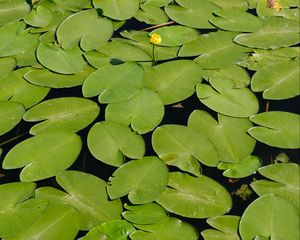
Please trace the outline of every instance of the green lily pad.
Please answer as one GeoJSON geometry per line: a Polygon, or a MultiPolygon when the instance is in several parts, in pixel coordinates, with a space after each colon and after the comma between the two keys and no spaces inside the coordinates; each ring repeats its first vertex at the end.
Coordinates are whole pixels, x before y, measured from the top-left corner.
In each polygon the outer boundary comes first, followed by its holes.
{"type": "Polygon", "coordinates": [[[259,235],[269,238],[274,239],[284,239],[295,240],[299,239],[299,217],[298,213],[292,204],[288,201],[280,197],[273,194],[267,194],[252,202],[247,208],[243,214],[240,221],[239,229],[242,240],[251,240],[255,237],[259,235]]]}
{"type": "Polygon", "coordinates": [[[1,79],[6,75],[12,71],[16,66],[16,60],[14,58],[10,57],[3,57],[5,58],[0,58],[0,79],[1,79]]]}
{"type": "Polygon", "coordinates": [[[82,88],[83,93],[84,97],[91,97],[99,95],[98,99],[100,103],[109,103],[123,101],[128,99],[132,97],[142,88],[142,84],[144,73],[143,68],[133,62],[128,62],[118,65],[110,65],[104,66],[100,68],[88,76],[84,82],[82,88]]]}
{"type": "Polygon", "coordinates": [[[3,78],[0,82],[0,100],[8,100],[16,102],[22,103],[26,109],[36,104],[46,97],[50,89],[46,87],[37,86],[29,83],[22,78],[27,73],[33,69],[31,68],[22,68],[11,72],[3,78]]]}
{"type": "Polygon", "coordinates": [[[168,211],[184,217],[195,218],[205,218],[212,217],[227,213],[231,209],[232,203],[231,196],[224,187],[212,179],[203,175],[196,177],[191,176],[187,174],[179,172],[173,172],[169,174],[169,181],[168,186],[162,194],[155,200],[168,211]]]}
{"type": "Polygon", "coordinates": [[[25,110],[22,104],[16,102],[8,101],[0,101],[0,136],[6,133],[15,127],[22,119],[25,110]]]}
{"type": "Polygon", "coordinates": [[[154,24],[152,25],[164,23],[168,21],[169,19],[165,12],[159,7],[151,5],[152,4],[145,4],[141,5],[139,10],[138,10],[134,16],[138,21],[147,23],[148,24],[154,24]]]}
{"type": "Polygon", "coordinates": [[[300,73],[299,66],[299,61],[282,61],[277,63],[260,68],[253,76],[251,80],[251,89],[255,92],[259,92],[263,91],[263,98],[268,99],[277,100],[291,98],[296,96],[300,94],[300,88],[299,77],[300,73]]]}
{"type": "Polygon", "coordinates": [[[201,35],[196,39],[188,43],[183,45],[178,54],[181,57],[198,56],[194,61],[202,67],[200,68],[207,69],[224,68],[236,63],[245,57],[250,50],[233,42],[233,38],[238,35],[238,33],[232,32],[220,31],[210,33],[201,35]]]}
{"type": "Polygon", "coordinates": [[[28,24],[34,27],[45,27],[49,25],[53,19],[53,17],[52,13],[50,9],[42,5],[40,5],[35,9],[33,8],[29,14],[24,18],[24,21],[28,24]]]}
{"type": "Polygon", "coordinates": [[[97,116],[98,116],[100,109],[96,103],[87,99],[75,97],[62,97],[60,98],[56,98],[41,102],[30,109],[25,113],[23,119],[30,122],[43,121],[33,126],[30,130],[30,134],[34,135],[39,134],[45,132],[53,131],[57,131],[76,132],[84,128],[94,121],[97,116]]]}
{"type": "Polygon", "coordinates": [[[141,205],[131,205],[125,204],[124,206],[127,211],[123,211],[122,216],[128,221],[137,224],[154,224],[160,222],[167,217],[167,213],[165,209],[153,201],[152,203],[149,203],[141,205]]]}
{"type": "Polygon", "coordinates": [[[30,10],[30,6],[27,1],[21,0],[2,0],[0,3],[0,26],[2,26],[12,22],[15,22],[20,20],[28,14],[30,10]]]}
{"type": "Polygon", "coordinates": [[[136,95],[130,99],[126,101],[117,103],[112,103],[107,106],[105,110],[105,119],[111,121],[119,123],[127,126],[131,125],[132,129],[140,134],[146,133],[152,130],[160,123],[163,118],[164,114],[164,106],[162,101],[157,94],[147,89],[143,89],[136,95]]]}
{"type": "Polygon", "coordinates": [[[84,57],[89,64],[94,68],[98,69],[106,65],[110,65],[111,64],[111,60],[109,56],[103,53],[101,53],[97,51],[91,51],[84,53],[84,57]]]}
{"type": "Polygon", "coordinates": [[[148,0],[144,1],[143,5],[148,6],[163,7],[167,5],[173,1],[171,0],[148,0]]]}
{"type": "Polygon", "coordinates": [[[85,68],[87,64],[84,60],[82,56],[82,51],[77,46],[71,49],[64,50],[58,46],[53,43],[47,43],[41,42],[37,50],[37,57],[40,63],[48,69],[58,73],[67,74],[73,74],[81,72],[85,68]]]}
{"type": "Polygon", "coordinates": [[[115,1],[107,0],[93,0],[93,4],[95,8],[99,8],[103,10],[103,15],[111,18],[117,20],[124,20],[129,19],[134,16],[139,8],[139,0],[113,0],[115,1]]]}
{"type": "MultiPolygon", "coordinates": [[[[243,0],[227,0],[226,2],[222,0],[208,0],[211,2],[217,5],[223,9],[225,10],[230,9],[237,10],[241,10],[246,11],[248,8],[249,3],[247,3],[251,1],[243,0]]],[[[252,0],[257,2],[259,0],[252,0]]]]}
{"type": "Polygon", "coordinates": [[[128,194],[128,200],[134,204],[144,204],[149,203],[156,199],[164,190],[168,182],[168,169],[163,161],[156,157],[144,157],[144,158],[126,163],[116,170],[113,174],[109,179],[107,190],[108,194],[112,200],[114,199],[122,197],[128,194]]]}
{"type": "Polygon", "coordinates": [[[73,164],[80,152],[81,148],[81,141],[80,137],[73,133],[61,132],[48,132],[27,139],[16,145],[8,152],[3,161],[2,166],[5,169],[13,169],[25,167],[20,174],[21,181],[27,182],[36,181],[55,176],[73,164]]]}
{"type": "Polygon", "coordinates": [[[299,209],[299,195],[300,191],[299,176],[299,165],[295,163],[281,163],[275,164],[265,166],[259,169],[259,173],[270,180],[260,180],[252,182],[251,186],[256,193],[260,196],[262,196],[269,193],[273,193],[282,197],[288,200],[293,203],[295,207],[299,209]]]}
{"type": "Polygon", "coordinates": [[[42,187],[37,189],[35,193],[36,197],[41,199],[45,199],[51,202],[66,204],[74,207],[79,213],[81,221],[80,228],[82,230],[89,230],[105,222],[115,219],[119,219],[122,209],[121,201],[118,199],[113,201],[109,201],[106,189],[107,184],[101,179],[93,175],[87,173],[76,171],[65,171],[57,176],[56,180],[58,183],[67,193],[51,187],[42,187]]]}
{"type": "Polygon", "coordinates": [[[276,17],[268,17],[263,20],[264,25],[261,29],[256,32],[252,33],[248,33],[239,35],[234,38],[234,41],[239,44],[254,48],[273,49],[283,47],[287,47],[298,43],[299,39],[299,23],[284,18],[276,17]]]}
{"type": "Polygon", "coordinates": [[[288,148],[295,149],[300,147],[300,142],[299,135],[300,129],[299,123],[300,119],[300,115],[292,113],[279,111],[273,111],[269,112],[265,112],[250,117],[250,121],[261,126],[256,126],[249,129],[248,133],[257,140],[271,146],[282,148],[288,148]]]}
{"type": "Polygon", "coordinates": [[[168,217],[161,222],[155,224],[143,225],[133,225],[140,230],[134,232],[130,235],[130,239],[135,240],[143,240],[147,239],[152,240],[164,240],[168,239],[185,240],[187,239],[192,240],[197,240],[199,235],[195,228],[191,225],[176,218],[168,217]]]}
{"type": "Polygon", "coordinates": [[[113,33],[113,27],[112,22],[108,19],[99,17],[96,9],[91,9],[77,12],[65,19],[59,26],[56,33],[59,44],[65,49],[71,49],[78,45],[80,41],[80,47],[85,51],[90,51],[95,49],[106,43],[111,37],[113,33]]]}
{"type": "Polygon", "coordinates": [[[201,68],[191,60],[176,60],[174,61],[168,62],[160,64],[148,69],[146,69],[144,83],[146,87],[157,93],[164,103],[165,104],[170,104],[178,102],[183,100],[191,96],[195,92],[195,88],[196,84],[201,82],[202,78],[201,68]]]}
{"type": "Polygon", "coordinates": [[[186,171],[198,176],[200,175],[200,162],[208,166],[217,166],[219,161],[217,152],[213,144],[209,140],[205,135],[201,135],[189,128],[185,126],[177,125],[164,125],[159,127],[153,132],[152,139],[152,144],[153,148],[160,158],[164,160],[168,165],[176,166],[182,170],[186,171]]]}
{"type": "Polygon", "coordinates": [[[250,121],[246,118],[239,118],[231,117],[220,114],[218,114],[218,122],[208,113],[204,111],[200,110],[193,111],[188,120],[188,127],[196,131],[200,134],[208,137],[209,140],[213,143],[217,150],[219,156],[219,160],[223,162],[234,163],[240,162],[250,155],[254,149],[256,141],[246,133],[248,129],[253,126],[250,121]]]}
{"type": "Polygon", "coordinates": [[[114,166],[121,166],[125,160],[125,156],[134,159],[138,159],[143,157],[145,152],[145,144],[143,138],[135,133],[131,131],[131,129],[122,125],[108,121],[103,121],[95,124],[89,131],[87,141],[88,147],[93,156],[97,159],[107,164],[114,166]]]}

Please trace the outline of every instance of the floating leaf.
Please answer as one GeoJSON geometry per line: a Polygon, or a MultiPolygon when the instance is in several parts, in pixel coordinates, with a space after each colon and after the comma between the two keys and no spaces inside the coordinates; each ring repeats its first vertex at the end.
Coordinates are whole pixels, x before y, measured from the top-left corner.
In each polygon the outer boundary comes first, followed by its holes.
{"type": "Polygon", "coordinates": [[[164,108],[163,103],[159,97],[153,92],[147,89],[142,89],[138,94],[126,101],[118,103],[112,103],[107,106],[105,110],[105,119],[111,121],[119,123],[127,126],[131,125],[132,129],[140,134],[146,133],[154,129],[161,121],[163,117],[164,113],[164,108]]]}
{"type": "Polygon", "coordinates": [[[281,163],[277,164],[268,165],[263,167],[258,170],[260,174],[270,179],[271,180],[260,180],[252,182],[251,186],[256,193],[260,196],[262,196],[269,193],[273,193],[282,197],[288,200],[293,203],[295,207],[299,209],[299,195],[300,191],[299,176],[300,170],[298,164],[292,163],[281,163]]]}
{"type": "Polygon", "coordinates": [[[209,19],[210,22],[214,25],[221,29],[230,31],[239,32],[254,32],[260,29],[263,25],[263,23],[261,19],[247,12],[241,11],[243,10],[232,9],[228,8],[230,9],[220,10],[214,11],[214,16],[209,19]]]}
{"type": "Polygon", "coordinates": [[[25,182],[36,181],[54,176],[58,174],[62,171],[71,166],[79,154],[81,149],[81,141],[80,137],[73,133],[61,132],[48,132],[50,133],[45,133],[26,139],[12,148],[5,157],[2,165],[4,169],[13,169],[25,167],[20,174],[20,179],[25,182]]]}
{"type": "Polygon", "coordinates": [[[215,27],[209,23],[209,19],[212,15],[213,11],[219,9],[219,7],[207,0],[202,0],[201,2],[197,0],[179,0],[175,1],[180,5],[174,4],[170,4],[165,7],[166,14],[173,20],[183,25],[196,28],[209,29],[214,29],[215,27]]]}
{"type": "Polygon", "coordinates": [[[191,96],[195,92],[195,88],[196,84],[201,82],[202,78],[201,70],[197,64],[190,60],[177,60],[174,61],[163,63],[155,66],[145,71],[145,86],[158,94],[165,104],[170,104],[178,102],[187,98],[191,96]]]}
{"type": "Polygon", "coordinates": [[[239,216],[227,215],[221,215],[223,216],[218,216],[211,218],[207,219],[207,223],[211,226],[215,228],[216,229],[207,229],[201,232],[201,234],[205,240],[214,240],[218,239],[223,240],[240,240],[238,233],[238,227],[240,218],[239,216]]]}
{"type": "Polygon", "coordinates": [[[128,221],[137,224],[154,224],[160,222],[165,218],[167,217],[167,213],[166,210],[156,203],[154,202],[150,203],[141,205],[131,205],[125,204],[124,206],[127,211],[123,211],[122,216],[128,221]]]}
{"type": "Polygon", "coordinates": [[[89,76],[95,69],[89,66],[86,66],[81,72],[74,74],[59,74],[51,71],[47,69],[33,69],[27,72],[23,77],[24,78],[29,82],[36,85],[41,86],[53,88],[66,88],[78,86],[82,85],[87,76],[89,76]]]}
{"type": "Polygon", "coordinates": [[[97,8],[99,8],[103,10],[103,15],[111,18],[117,20],[125,20],[130,18],[134,16],[139,8],[139,0],[113,0],[115,1],[107,0],[93,0],[93,5],[97,8]]]}
{"type": "Polygon", "coordinates": [[[205,105],[215,111],[222,114],[227,115],[234,117],[248,117],[258,112],[259,108],[258,100],[254,94],[250,89],[246,88],[236,88],[228,87],[228,83],[226,84],[227,79],[224,79],[224,81],[216,82],[211,86],[207,84],[198,84],[196,90],[197,95],[200,101],[205,105]]]}
{"type": "Polygon", "coordinates": [[[67,205],[55,204],[50,203],[48,207],[40,220],[35,224],[18,234],[11,237],[4,238],[3,240],[12,240],[33,239],[37,237],[44,240],[62,239],[67,240],[73,240],[77,234],[79,229],[80,221],[79,215],[77,211],[72,207],[67,205]]]}
{"type": "Polygon", "coordinates": [[[107,164],[114,166],[121,166],[124,162],[126,156],[133,159],[137,159],[142,158],[145,152],[145,144],[143,138],[135,133],[131,131],[129,127],[126,127],[119,124],[107,121],[103,121],[95,124],[91,129],[88,135],[87,141],[89,150],[95,158],[107,164]]]}
{"type": "Polygon", "coordinates": [[[199,168],[200,170],[200,162],[208,166],[217,166],[218,162],[218,157],[216,149],[206,136],[201,135],[189,128],[185,126],[177,125],[163,125],[163,126],[156,128],[152,136],[152,145],[155,151],[161,159],[162,159],[169,165],[176,166],[181,169],[189,172],[195,175],[200,175],[199,168]]]}
{"type": "Polygon", "coordinates": [[[127,62],[119,65],[108,65],[100,68],[88,76],[85,81],[82,88],[83,94],[86,97],[91,97],[99,95],[98,99],[100,103],[109,103],[127,100],[132,97],[142,88],[142,84],[144,73],[143,69],[135,63],[131,62],[127,62]]]}
{"type": "Polygon", "coordinates": [[[30,122],[44,121],[33,126],[30,130],[30,134],[34,135],[39,134],[45,132],[53,131],[57,131],[76,132],[84,128],[92,122],[98,116],[100,109],[96,103],[87,99],[75,97],[63,97],[59,98],[56,98],[41,102],[30,109],[25,113],[23,119],[30,122]]]}
{"type": "Polygon", "coordinates": [[[146,6],[152,6],[159,7],[163,7],[172,2],[172,0],[147,0],[142,3],[146,6]]]}
{"type": "Polygon", "coordinates": [[[67,193],[63,192],[60,190],[50,187],[43,187],[36,190],[35,194],[37,198],[45,199],[53,202],[67,204],[72,206],[78,210],[81,221],[80,230],[88,230],[102,223],[115,219],[119,219],[122,209],[121,201],[119,199],[112,201],[108,200],[106,189],[106,183],[102,179],[87,173],[76,171],[66,171],[56,177],[58,183],[67,193]]]}
{"type": "Polygon", "coordinates": [[[231,209],[232,203],[231,196],[224,187],[212,179],[202,175],[195,177],[179,172],[173,172],[169,174],[169,181],[168,186],[162,194],[155,200],[168,211],[184,217],[195,218],[205,218],[217,216],[226,213],[231,209]]]}
{"type": "Polygon", "coordinates": [[[86,66],[86,63],[83,58],[81,50],[77,46],[71,49],[65,50],[57,46],[53,43],[44,43],[42,41],[37,49],[37,57],[40,63],[47,68],[52,71],[64,74],[73,74],[81,72],[86,66]]]}
{"type": "Polygon", "coordinates": [[[196,39],[188,43],[183,45],[179,52],[179,57],[196,56],[201,55],[195,59],[195,62],[199,64],[203,69],[207,69],[224,68],[236,63],[242,59],[246,56],[249,49],[234,43],[232,40],[238,34],[233,32],[219,31],[201,35],[196,39]]]}
{"type": "Polygon", "coordinates": [[[299,135],[300,129],[299,123],[300,119],[300,115],[292,113],[287,112],[276,111],[266,112],[255,115],[250,117],[250,120],[256,124],[261,126],[256,126],[249,129],[248,133],[257,140],[271,146],[282,148],[288,148],[295,149],[300,147],[300,142],[299,135]]]}
{"type": "Polygon", "coordinates": [[[30,10],[30,5],[26,2],[28,1],[20,0],[2,0],[0,3],[0,26],[6,25],[7,24],[11,22],[15,22],[22,19],[24,17],[28,14],[30,10]]]}
{"type": "MultiPolygon", "coordinates": [[[[226,9],[242,10],[246,11],[248,8],[248,2],[250,1],[244,0],[227,0],[226,2],[222,0],[208,0],[211,2],[217,5],[223,9],[224,9],[228,10],[226,9]]],[[[258,0],[253,0],[256,1],[258,0]]]]}
{"type": "Polygon", "coordinates": [[[275,100],[291,98],[296,96],[300,94],[300,89],[299,76],[300,72],[299,67],[299,61],[282,61],[277,63],[260,68],[253,76],[251,80],[251,89],[255,92],[264,91],[262,96],[266,99],[275,99],[275,100]]]}
{"type": "Polygon", "coordinates": [[[295,240],[299,239],[299,216],[296,210],[292,204],[286,200],[278,196],[271,194],[267,194],[257,199],[249,205],[243,214],[241,218],[239,227],[241,238],[244,240],[252,240],[254,237],[259,235],[273,239],[284,239],[295,240]]]}
{"type": "Polygon", "coordinates": [[[165,12],[159,7],[154,6],[150,4],[142,4],[141,7],[133,17],[140,21],[149,24],[159,24],[167,22],[169,19],[165,12]]]}
{"type": "Polygon", "coordinates": [[[0,82],[1,80],[4,76],[12,71],[16,66],[16,60],[14,58],[10,57],[6,57],[4,58],[0,58],[0,82]]]}
{"type": "Polygon", "coordinates": [[[138,230],[134,232],[130,235],[130,239],[135,240],[146,240],[144,239],[163,240],[169,239],[184,240],[188,239],[191,240],[197,240],[198,238],[198,233],[195,228],[191,225],[185,222],[182,222],[180,219],[168,217],[169,218],[166,218],[161,222],[155,224],[145,225],[136,225],[134,226],[141,230],[138,230]]]}
{"type": "Polygon", "coordinates": [[[223,172],[223,176],[230,178],[241,178],[249,176],[255,173],[258,169],[258,168],[262,166],[262,162],[261,162],[260,158],[259,158],[255,156],[249,156],[246,158],[238,163],[228,163],[222,162],[218,165],[218,169],[222,170],[226,170],[223,172]]]}
{"type": "Polygon", "coordinates": [[[111,60],[109,56],[103,53],[101,53],[97,51],[92,51],[84,53],[84,57],[89,64],[93,67],[97,69],[98,69],[106,65],[110,65],[111,64],[111,60]]]}
{"type": "Polygon", "coordinates": [[[48,202],[32,199],[26,200],[31,197],[37,184],[33,183],[11,182],[13,183],[1,184],[0,187],[0,196],[2,196],[0,200],[0,237],[5,237],[16,234],[25,230],[36,222],[42,217],[43,213],[48,206],[48,202]]]}
{"type": "Polygon", "coordinates": [[[143,204],[151,202],[163,193],[168,181],[168,169],[163,161],[156,157],[144,157],[144,158],[126,163],[116,170],[113,174],[109,179],[109,184],[107,188],[107,192],[111,199],[119,198],[128,194],[128,200],[134,204],[143,204]]]}
{"type": "Polygon", "coordinates": [[[190,42],[198,37],[199,35],[197,30],[189,27],[183,26],[177,25],[179,26],[167,26],[155,29],[150,33],[150,37],[154,34],[158,34],[161,38],[161,42],[157,44],[157,45],[173,47],[175,46],[179,46],[184,44],[190,42]]]}
{"type": "Polygon", "coordinates": [[[264,26],[259,30],[257,32],[239,35],[233,39],[236,43],[250,47],[268,49],[273,49],[281,47],[287,47],[298,43],[299,39],[299,24],[293,21],[284,18],[276,17],[270,17],[263,19],[264,26]]]}
{"type": "Polygon", "coordinates": [[[0,136],[6,133],[15,127],[22,119],[25,110],[22,104],[16,102],[6,101],[0,101],[0,136]]]}
{"type": "Polygon", "coordinates": [[[70,16],[63,21],[58,28],[56,34],[58,39],[58,43],[65,49],[71,49],[78,45],[80,41],[80,47],[85,51],[90,51],[95,49],[99,47],[108,41],[111,37],[113,33],[113,26],[110,20],[103,18],[99,17],[96,9],[91,9],[87,10],[81,11],[70,16]]]}
{"type": "Polygon", "coordinates": [[[23,79],[24,74],[28,73],[33,68],[22,68],[11,72],[3,78],[0,82],[0,100],[8,100],[21,103],[23,104],[25,108],[29,108],[42,100],[47,95],[50,90],[50,88],[37,86],[29,83],[23,79]]]}
{"type": "Polygon", "coordinates": [[[24,18],[24,21],[28,24],[35,27],[46,27],[50,24],[53,19],[53,16],[51,10],[45,6],[41,5],[36,8],[37,9],[32,9],[30,13],[24,18]]]}
{"type": "Polygon", "coordinates": [[[214,144],[218,152],[220,161],[231,163],[237,163],[243,160],[251,154],[255,146],[255,140],[247,134],[247,130],[252,126],[251,122],[245,118],[236,118],[218,114],[218,122],[208,113],[204,111],[198,110],[193,111],[188,120],[188,127],[199,132],[202,135],[207,136],[210,141],[214,144]]]}

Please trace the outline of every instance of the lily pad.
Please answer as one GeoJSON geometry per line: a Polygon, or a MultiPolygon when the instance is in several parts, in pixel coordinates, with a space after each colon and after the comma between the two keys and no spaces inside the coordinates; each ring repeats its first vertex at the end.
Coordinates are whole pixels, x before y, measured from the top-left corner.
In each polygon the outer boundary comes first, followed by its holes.
{"type": "Polygon", "coordinates": [[[57,131],[76,132],[84,128],[94,121],[98,115],[100,110],[96,103],[87,99],[75,97],[62,97],[60,98],[56,98],[41,102],[30,109],[25,113],[23,119],[30,122],[43,121],[33,126],[30,130],[30,134],[35,135],[45,132],[53,131],[57,131]]]}
{"type": "Polygon", "coordinates": [[[298,213],[292,204],[288,201],[280,197],[273,194],[267,194],[257,199],[249,205],[243,214],[240,221],[239,229],[242,240],[251,240],[255,237],[259,235],[273,239],[284,239],[295,240],[299,239],[299,217],[298,213]]]}
{"type": "Polygon", "coordinates": [[[36,9],[33,8],[29,14],[24,18],[24,21],[28,24],[35,27],[46,27],[50,24],[53,19],[53,16],[51,10],[45,6],[41,5],[37,7],[36,8],[36,9]]]}
{"type": "Polygon", "coordinates": [[[0,101],[0,136],[6,133],[15,127],[22,119],[25,110],[22,104],[16,102],[6,101],[0,101]]]}
{"type": "Polygon", "coordinates": [[[277,100],[291,98],[296,96],[300,94],[300,87],[299,78],[300,72],[299,65],[299,61],[282,61],[277,63],[260,68],[253,76],[251,80],[251,89],[255,92],[259,92],[263,91],[263,98],[268,99],[277,100]]]}
{"type": "Polygon", "coordinates": [[[170,104],[178,102],[183,100],[191,96],[195,92],[195,88],[196,84],[201,82],[202,78],[201,68],[191,60],[176,60],[174,61],[168,62],[157,65],[149,69],[146,69],[144,83],[146,87],[157,93],[164,103],[165,104],[170,104]]]}
{"type": "Polygon", "coordinates": [[[56,33],[59,44],[65,49],[71,49],[78,45],[79,41],[81,48],[85,51],[90,51],[95,49],[106,43],[111,37],[113,33],[113,27],[112,22],[108,19],[99,17],[96,9],[91,9],[77,12],[65,19],[59,26],[56,33]]]}
{"type": "MultiPolygon", "coordinates": [[[[241,10],[246,11],[248,9],[248,5],[250,5],[251,0],[232,0],[227,0],[226,2],[222,0],[208,0],[211,2],[217,5],[223,9],[227,10],[228,9],[241,10]]],[[[252,0],[257,2],[259,0],[252,0]]]]}
{"type": "Polygon", "coordinates": [[[153,5],[149,3],[150,4],[145,4],[144,2],[144,4],[140,6],[140,8],[133,17],[140,21],[149,24],[159,24],[167,22],[169,19],[165,12],[159,7],[153,5]]]}
{"type": "Polygon", "coordinates": [[[3,57],[5,58],[0,58],[0,79],[1,79],[7,74],[11,72],[16,66],[16,60],[14,58],[10,57],[3,57]]]}
{"type": "Polygon", "coordinates": [[[30,10],[30,5],[26,2],[28,1],[20,0],[2,0],[0,3],[0,26],[6,25],[7,24],[11,22],[15,22],[22,19],[24,17],[28,14],[30,10]]]}
{"type": "Polygon", "coordinates": [[[79,213],[81,221],[80,228],[82,230],[89,230],[105,222],[115,219],[119,219],[122,209],[121,201],[118,199],[113,201],[109,201],[106,189],[107,184],[102,179],[87,173],[76,171],[66,171],[55,177],[58,183],[67,193],[51,187],[42,187],[37,189],[35,193],[36,197],[41,199],[45,199],[52,202],[73,206],[79,213]]]}
{"type": "Polygon", "coordinates": [[[239,118],[231,117],[220,114],[218,114],[218,122],[208,113],[204,111],[200,110],[194,110],[191,114],[188,120],[188,127],[196,131],[200,134],[208,137],[208,138],[214,145],[217,149],[220,161],[225,162],[232,163],[236,163],[240,162],[250,155],[254,149],[256,141],[251,137],[247,134],[247,130],[252,126],[253,126],[249,120],[245,118],[239,118]]]}
{"type": "Polygon", "coordinates": [[[61,132],[51,132],[45,133],[27,139],[16,145],[8,152],[3,161],[2,166],[5,169],[13,169],[25,167],[20,174],[21,181],[27,182],[36,181],[55,176],[73,164],[80,152],[81,148],[81,141],[80,137],[73,133],[61,132]]]}
{"type": "Polygon", "coordinates": [[[134,159],[138,159],[143,157],[145,152],[145,144],[143,138],[135,133],[131,131],[131,129],[122,125],[108,121],[103,121],[95,124],[91,129],[88,134],[87,142],[89,150],[95,158],[107,164],[114,166],[121,166],[125,160],[125,156],[134,159]]]}
{"type": "Polygon", "coordinates": [[[119,123],[127,126],[131,125],[132,129],[140,134],[146,133],[152,130],[160,123],[163,118],[164,114],[164,106],[162,100],[152,91],[147,89],[143,89],[136,95],[130,99],[126,101],[117,103],[112,103],[107,106],[105,110],[105,119],[111,121],[119,123]]]}
{"type": "Polygon", "coordinates": [[[98,99],[100,103],[109,103],[123,101],[128,99],[134,96],[142,87],[142,83],[144,75],[144,71],[140,66],[135,63],[131,62],[127,62],[119,65],[110,65],[104,66],[100,68],[91,74],[87,77],[83,84],[82,90],[85,97],[91,97],[99,95],[98,99]]]}
{"type": "Polygon", "coordinates": [[[107,190],[108,194],[112,200],[114,199],[122,197],[128,194],[128,200],[134,204],[144,204],[149,203],[156,199],[164,190],[168,182],[168,169],[163,161],[156,157],[144,157],[144,158],[126,163],[116,170],[113,174],[109,179],[107,190]]]}
{"type": "Polygon", "coordinates": [[[292,113],[279,111],[273,111],[269,112],[265,112],[250,117],[250,121],[261,126],[256,126],[249,129],[248,133],[257,140],[271,146],[282,148],[288,148],[295,149],[300,147],[300,142],[299,135],[300,129],[299,123],[300,119],[300,115],[292,113]]]}
{"type": "Polygon", "coordinates": [[[159,127],[153,132],[152,139],[152,145],[155,151],[161,159],[162,159],[169,165],[176,166],[181,169],[185,171],[189,172],[195,175],[200,175],[200,162],[208,166],[217,166],[219,161],[217,152],[213,144],[209,140],[206,136],[198,134],[191,129],[185,126],[177,125],[164,125],[159,127]]]}
{"type": "Polygon", "coordinates": [[[196,177],[191,176],[187,174],[179,172],[173,172],[169,174],[169,181],[168,186],[162,194],[155,200],[168,211],[184,217],[195,218],[207,218],[216,216],[227,213],[231,209],[232,203],[231,196],[224,187],[212,179],[203,175],[196,177]]]}

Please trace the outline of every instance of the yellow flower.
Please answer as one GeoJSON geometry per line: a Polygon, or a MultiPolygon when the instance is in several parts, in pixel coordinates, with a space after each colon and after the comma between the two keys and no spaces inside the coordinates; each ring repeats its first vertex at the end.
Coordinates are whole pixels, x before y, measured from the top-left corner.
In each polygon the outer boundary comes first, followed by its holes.
{"type": "Polygon", "coordinates": [[[268,0],[267,3],[267,7],[270,8],[271,8],[278,12],[282,9],[282,7],[279,1],[280,0],[268,0]]]}
{"type": "Polygon", "coordinates": [[[152,44],[157,44],[161,43],[161,36],[159,34],[155,33],[154,32],[151,36],[150,41],[152,44]]]}

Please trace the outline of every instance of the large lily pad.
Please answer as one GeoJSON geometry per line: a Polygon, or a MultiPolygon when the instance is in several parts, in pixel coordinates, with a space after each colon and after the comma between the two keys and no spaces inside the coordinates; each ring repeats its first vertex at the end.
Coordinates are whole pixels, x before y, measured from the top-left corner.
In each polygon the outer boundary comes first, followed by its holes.
{"type": "Polygon", "coordinates": [[[108,121],[104,121],[95,124],[91,129],[88,135],[87,141],[88,147],[93,156],[99,160],[107,164],[114,166],[121,166],[125,160],[125,156],[133,159],[137,159],[142,158],[145,152],[145,144],[143,138],[135,133],[131,131],[131,129],[122,125],[108,121]]]}
{"type": "Polygon", "coordinates": [[[205,218],[217,216],[226,213],[231,209],[232,203],[231,197],[225,188],[211,178],[201,175],[197,177],[193,177],[187,174],[179,172],[173,172],[169,174],[169,181],[168,186],[162,194],[155,200],[168,211],[184,217],[195,218],[205,218]]]}
{"type": "Polygon", "coordinates": [[[26,139],[12,148],[5,157],[2,165],[4,169],[13,169],[25,167],[20,174],[21,181],[27,182],[36,181],[54,176],[71,166],[79,154],[81,149],[81,141],[80,137],[73,133],[61,132],[48,132],[50,133],[45,133],[26,139]]]}
{"type": "Polygon", "coordinates": [[[13,70],[16,66],[16,60],[12,57],[2,57],[4,58],[0,58],[0,79],[1,79],[7,74],[13,70]]]}
{"type": "Polygon", "coordinates": [[[162,100],[152,91],[147,89],[143,89],[136,95],[132,98],[126,101],[118,103],[112,103],[107,106],[105,110],[105,119],[111,121],[119,123],[127,126],[131,125],[132,129],[140,134],[146,133],[154,129],[161,121],[163,117],[164,113],[164,108],[162,100]]]}
{"type": "Polygon", "coordinates": [[[168,182],[168,169],[163,161],[156,157],[144,157],[144,158],[126,163],[116,170],[113,174],[109,179],[109,184],[107,188],[107,192],[111,199],[119,198],[128,194],[128,200],[134,204],[142,204],[149,203],[156,199],[164,190],[168,182]]]}
{"type": "Polygon", "coordinates": [[[282,148],[288,148],[295,149],[300,147],[300,142],[299,135],[300,129],[299,123],[300,119],[300,115],[292,113],[279,111],[273,111],[269,112],[265,112],[250,117],[250,120],[256,124],[261,126],[256,126],[249,129],[248,133],[257,140],[271,146],[282,148]]]}
{"type": "Polygon", "coordinates": [[[134,18],[135,18],[140,21],[149,24],[153,24],[153,25],[157,24],[161,24],[167,22],[169,19],[164,10],[159,7],[151,5],[151,3],[147,4],[144,3],[143,5],[140,5],[140,8],[134,16],[134,18]]]}
{"type": "Polygon", "coordinates": [[[66,171],[56,177],[58,183],[67,193],[51,187],[46,187],[38,188],[35,193],[37,198],[48,200],[52,202],[71,205],[78,210],[81,219],[80,230],[88,230],[102,223],[115,219],[119,219],[122,209],[121,201],[118,199],[113,201],[109,201],[106,189],[107,184],[101,179],[93,175],[77,171],[66,171]]]}
{"type": "Polygon", "coordinates": [[[20,20],[28,14],[30,10],[30,5],[26,2],[28,1],[20,0],[4,0],[0,2],[0,26],[6,25],[6,24],[20,20]]]}

